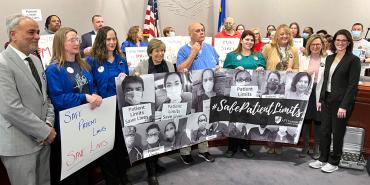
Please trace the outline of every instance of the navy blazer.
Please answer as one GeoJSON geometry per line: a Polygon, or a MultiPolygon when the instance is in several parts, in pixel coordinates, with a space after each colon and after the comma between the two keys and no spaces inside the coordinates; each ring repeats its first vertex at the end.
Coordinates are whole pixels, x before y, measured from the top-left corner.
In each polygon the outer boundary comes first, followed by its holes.
{"type": "Polygon", "coordinates": [[[91,36],[96,34],[94,33],[96,32],[92,31],[87,33],[86,33],[81,36],[81,38],[80,53],[82,57],[85,57],[83,50],[88,47],[92,46],[92,41],[91,36]]]}
{"type": "MultiPolygon", "coordinates": [[[[333,74],[331,81],[331,97],[330,102],[341,102],[339,107],[350,111],[355,101],[356,94],[357,92],[357,88],[360,76],[360,71],[361,67],[360,60],[357,56],[353,55],[351,52],[347,52],[338,64],[333,74]]],[[[335,54],[330,55],[326,58],[324,74],[322,89],[320,95],[320,102],[325,102],[325,93],[327,89],[327,85],[329,74],[330,68],[336,56],[336,52],[335,54]]]]}

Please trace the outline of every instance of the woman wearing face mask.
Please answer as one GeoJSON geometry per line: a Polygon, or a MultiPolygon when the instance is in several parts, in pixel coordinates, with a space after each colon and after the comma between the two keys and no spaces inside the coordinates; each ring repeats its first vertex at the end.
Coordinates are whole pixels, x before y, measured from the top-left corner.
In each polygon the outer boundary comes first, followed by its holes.
{"type": "Polygon", "coordinates": [[[319,102],[317,105],[317,109],[322,112],[322,120],[320,146],[320,150],[321,154],[319,159],[309,164],[309,166],[316,169],[320,169],[325,172],[330,173],[336,171],[342,154],[343,142],[347,122],[351,115],[355,101],[360,74],[361,67],[360,60],[358,57],[352,54],[353,44],[352,36],[348,30],[343,29],[336,32],[334,36],[334,42],[335,50],[333,55],[330,55],[326,58],[324,74],[321,92],[319,102]],[[331,140],[333,144],[333,152],[330,153],[331,140]]]}
{"type": "Polygon", "coordinates": [[[310,37],[314,32],[313,28],[311,27],[305,27],[302,34],[302,38],[304,39],[303,46],[304,47],[306,46],[307,42],[310,37]]]}
{"type": "Polygon", "coordinates": [[[268,74],[267,79],[266,91],[262,94],[265,95],[269,95],[284,94],[285,91],[283,86],[282,86],[280,82],[281,78],[281,76],[279,72],[277,71],[272,71],[268,74]]]}
{"type": "Polygon", "coordinates": [[[175,31],[176,30],[172,27],[165,27],[163,30],[163,36],[166,37],[171,37],[176,36],[175,31]]]}
{"type": "MultiPolygon", "coordinates": [[[[87,57],[87,62],[90,64],[95,86],[96,86],[98,94],[104,98],[116,95],[116,90],[115,77],[122,78],[128,75],[128,68],[126,60],[122,56],[119,46],[116,33],[114,29],[105,25],[104,27],[100,28],[98,32],[93,46],[91,52],[91,56],[87,57]]],[[[127,182],[126,169],[128,168],[127,163],[122,156],[128,156],[123,137],[119,115],[117,107],[116,118],[115,141],[113,150],[104,155],[99,159],[100,165],[105,176],[105,180],[107,184],[116,185],[127,182]]]]}
{"type": "Polygon", "coordinates": [[[202,83],[200,91],[201,94],[196,97],[196,101],[193,102],[196,103],[195,107],[195,111],[198,112],[203,112],[204,101],[207,100],[208,100],[216,95],[216,93],[214,90],[215,81],[214,72],[212,69],[207,69],[203,71],[202,72],[202,76],[201,81],[202,79],[201,85],[202,83]]]}
{"type": "Polygon", "coordinates": [[[264,57],[266,61],[266,66],[267,70],[271,70],[272,71],[276,70],[287,71],[298,71],[299,67],[299,58],[297,49],[293,45],[293,39],[292,34],[290,29],[287,25],[283,24],[278,27],[274,37],[271,43],[267,45],[264,48],[262,52],[264,57]]]}
{"type": "Polygon", "coordinates": [[[325,64],[326,57],[326,53],[323,38],[317,34],[313,34],[308,40],[306,46],[306,50],[303,56],[300,61],[300,72],[307,72],[310,76],[314,75],[314,80],[312,90],[308,103],[302,129],[302,134],[304,146],[301,152],[300,157],[305,157],[309,152],[309,145],[310,133],[312,122],[314,123],[314,144],[315,142],[312,158],[318,159],[320,155],[319,147],[320,143],[320,139],[321,129],[320,130],[321,123],[321,119],[316,107],[316,103],[318,102],[323,76],[325,64]]]}
{"type": "Polygon", "coordinates": [[[54,107],[56,117],[55,120],[55,127],[58,134],[57,137],[51,146],[51,156],[50,161],[52,168],[50,168],[51,174],[51,184],[88,184],[88,172],[89,166],[84,167],[62,181],[60,181],[61,167],[61,149],[59,125],[59,112],[71,108],[87,103],[89,103],[93,109],[102,103],[102,97],[96,94],[90,67],[84,60],[82,60],[79,52],[80,46],[77,31],[71,28],[64,27],[60,29],[54,34],[52,63],[48,67],[45,72],[48,83],[48,94],[54,107]]]}
{"type": "Polygon", "coordinates": [[[174,122],[168,122],[165,127],[164,134],[164,145],[167,149],[171,149],[172,150],[179,147],[184,146],[192,144],[191,143],[190,139],[187,137],[186,132],[180,132],[176,131],[176,126],[174,122]]]}

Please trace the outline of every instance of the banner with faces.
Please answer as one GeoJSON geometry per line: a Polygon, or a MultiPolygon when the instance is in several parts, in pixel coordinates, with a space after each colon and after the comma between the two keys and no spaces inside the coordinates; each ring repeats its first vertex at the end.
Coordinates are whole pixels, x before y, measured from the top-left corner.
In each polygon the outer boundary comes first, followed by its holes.
{"type": "Polygon", "coordinates": [[[299,136],[312,88],[313,81],[311,76],[304,72],[297,73],[281,71],[263,71],[223,69],[217,70],[208,69],[182,73],[161,73],[138,76],[127,76],[122,80],[116,80],[118,104],[121,120],[123,133],[131,162],[169,151],[193,145],[202,142],[223,137],[235,137],[249,140],[270,141],[297,144],[299,136]]]}

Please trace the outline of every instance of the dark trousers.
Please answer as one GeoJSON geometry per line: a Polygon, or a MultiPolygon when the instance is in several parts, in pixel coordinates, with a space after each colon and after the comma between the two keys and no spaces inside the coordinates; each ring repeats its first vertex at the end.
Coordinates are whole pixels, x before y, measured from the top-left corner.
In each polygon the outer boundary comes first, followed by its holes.
{"type": "Polygon", "coordinates": [[[315,145],[319,145],[320,144],[321,130],[321,123],[320,121],[310,120],[312,119],[307,120],[305,119],[303,123],[302,132],[302,136],[304,140],[304,147],[309,147],[310,133],[312,122],[314,122],[313,127],[314,125],[314,141],[315,145]]]}
{"type": "Polygon", "coordinates": [[[327,100],[322,104],[322,119],[321,132],[320,149],[321,153],[320,156],[319,161],[323,162],[327,162],[333,165],[338,165],[341,158],[343,145],[343,141],[346,129],[347,121],[350,116],[351,110],[347,110],[346,114],[346,118],[342,119],[338,118],[337,113],[339,108],[340,102],[334,102],[330,101],[330,94],[328,94],[325,99],[327,100]],[[333,153],[330,153],[331,135],[333,135],[333,153]]]}
{"type": "Polygon", "coordinates": [[[250,142],[251,141],[247,140],[236,138],[229,137],[229,141],[228,148],[229,151],[237,152],[239,146],[242,151],[244,149],[249,150],[250,142]]]}
{"type": "Polygon", "coordinates": [[[154,156],[150,157],[146,159],[145,158],[146,167],[148,175],[148,177],[155,177],[156,175],[156,168],[158,160],[158,156],[154,156]]]}
{"type": "Polygon", "coordinates": [[[128,157],[128,154],[124,140],[122,130],[118,109],[115,110],[117,110],[116,114],[115,131],[115,138],[114,147],[111,151],[100,157],[98,161],[105,177],[105,179],[106,185],[114,185],[125,184],[127,181],[127,177],[126,172],[130,165],[128,157]]]}

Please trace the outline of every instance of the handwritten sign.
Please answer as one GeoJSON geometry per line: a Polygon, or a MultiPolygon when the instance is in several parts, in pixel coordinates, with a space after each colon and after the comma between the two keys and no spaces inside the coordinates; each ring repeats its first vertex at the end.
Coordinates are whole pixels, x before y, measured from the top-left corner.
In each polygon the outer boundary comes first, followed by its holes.
{"type": "Polygon", "coordinates": [[[40,38],[38,44],[38,48],[39,46],[41,60],[45,68],[50,64],[51,58],[53,53],[52,48],[54,36],[54,34],[49,34],[51,35],[40,35],[40,38]]]}
{"type": "Polygon", "coordinates": [[[230,52],[234,51],[238,46],[240,38],[215,38],[214,47],[216,51],[219,55],[220,56],[220,60],[224,61],[226,57],[226,55],[230,52]]]}
{"type": "Polygon", "coordinates": [[[303,46],[304,41],[303,38],[295,38],[293,39],[294,45],[297,49],[298,49],[305,46],[303,46]]]}
{"type": "Polygon", "coordinates": [[[231,86],[230,97],[245,98],[258,98],[258,86],[231,86]]]}
{"type": "Polygon", "coordinates": [[[90,105],[86,104],[66,110],[60,112],[60,126],[61,148],[62,157],[61,176],[61,180],[62,180],[101,156],[113,149],[115,133],[115,119],[116,95],[108,98],[103,99],[101,106],[91,110],[90,105]]]}
{"type": "Polygon", "coordinates": [[[21,11],[23,16],[27,16],[31,18],[36,21],[42,21],[42,18],[41,9],[22,9],[22,11],[21,11]]]}
{"type": "MultiPolygon", "coordinates": [[[[205,37],[205,38],[204,42],[208,44],[212,45],[212,39],[214,38],[210,37],[205,37]]],[[[185,41],[185,43],[189,43],[191,39],[190,40],[190,36],[183,36],[185,41]]]]}
{"type": "Polygon", "coordinates": [[[187,103],[165,103],[164,105],[163,103],[162,116],[162,120],[165,120],[178,118],[185,117],[186,115],[187,107],[187,103]]]}
{"type": "Polygon", "coordinates": [[[146,103],[148,104],[143,104],[125,107],[122,108],[124,122],[124,126],[129,126],[147,122],[149,122],[151,114],[152,114],[151,105],[150,103],[146,103]]]}
{"type": "Polygon", "coordinates": [[[271,40],[270,38],[262,38],[261,42],[262,41],[264,44],[268,44],[272,41],[271,40]]]}
{"type": "Polygon", "coordinates": [[[147,54],[147,47],[126,47],[126,54],[127,62],[130,63],[130,68],[134,68],[141,62],[149,59],[149,56],[147,54]]]}

